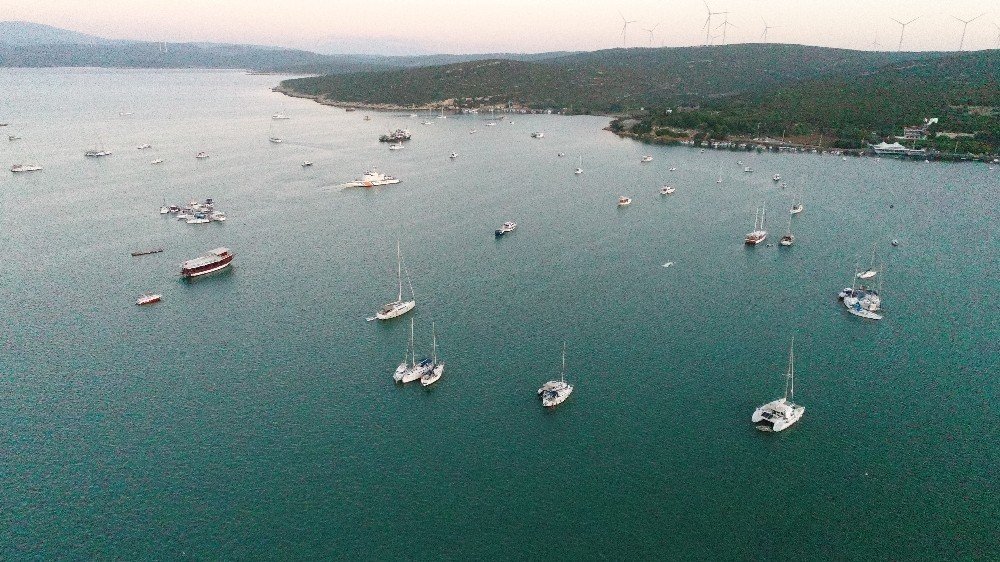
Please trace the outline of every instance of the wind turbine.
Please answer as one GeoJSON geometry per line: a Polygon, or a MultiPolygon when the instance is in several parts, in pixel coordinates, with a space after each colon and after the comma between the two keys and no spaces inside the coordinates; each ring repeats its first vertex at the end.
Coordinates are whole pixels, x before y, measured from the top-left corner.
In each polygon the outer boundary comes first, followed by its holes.
{"type": "Polygon", "coordinates": [[[889,18],[893,21],[901,25],[901,33],[898,47],[896,51],[901,51],[902,44],[906,26],[912,23],[917,20],[921,16],[918,16],[904,23],[894,18],[889,18]]]}
{"type": "Polygon", "coordinates": [[[710,45],[712,36],[710,34],[712,29],[711,26],[712,15],[721,15],[723,12],[713,12],[708,4],[703,0],[707,13],[707,17],[703,28],[706,34],[705,46],[710,45]]]}
{"type": "Polygon", "coordinates": [[[960,43],[959,51],[963,51],[964,45],[964,40],[968,24],[986,15],[985,13],[984,13],[969,20],[964,20],[960,18],[953,16],[953,18],[963,23],[963,30],[961,38],[960,43]]]}
{"type": "Polygon", "coordinates": [[[769,26],[762,16],[762,21],[764,24],[764,30],[761,39],[763,43],[767,43],[767,34],[769,29],[777,28],[782,26],[769,26]]]}
{"type": "Polygon", "coordinates": [[[726,34],[729,27],[737,27],[728,21],[728,12],[722,12],[725,16],[723,23],[719,25],[716,29],[721,28],[723,29],[722,34],[723,45],[727,45],[726,34]]]}
{"type": "Polygon", "coordinates": [[[626,41],[626,34],[628,25],[637,22],[637,20],[627,20],[619,10],[619,14],[623,22],[622,33],[623,48],[627,48],[626,41]]]}
{"type": "Polygon", "coordinates": [[[654,35],[653,33],[656,28],[662,23],[660,22],[656,23],[652,28],[645,29],[647,28],[643,28],[643,30],[648,32],[649,34],[650,47],[653,47],[654,39],[654,35]]]}

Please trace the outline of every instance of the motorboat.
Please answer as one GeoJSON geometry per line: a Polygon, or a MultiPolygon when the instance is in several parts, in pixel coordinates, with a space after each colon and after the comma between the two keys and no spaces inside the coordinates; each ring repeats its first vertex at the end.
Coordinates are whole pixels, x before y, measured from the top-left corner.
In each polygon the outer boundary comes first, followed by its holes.
{"type": "Polygon", "coordinates": [[[632,203],[632,199],[628,197],[624,196],[620,196],[617,205],[619,206],[617,207],[622,207],[630,205],[632,203]]]}
{"type": "Polygon", "coordinates": [[[405,147],[402,143],[398,142],[389,145],[389,150],[401,150],[405,148],[405,147]]]}
{"type": "Polygon", "coordinates": [[[753,171],[752,167],[748,166],[745,166],[743,170],[746,173],[752,173],[753,171]]]}
{"type": "Polygon", "coordinates": [[[283,139],[279,137],[272,136],[268,139],[271,143],[278,144],[283,143],[283,139]]]}
{"type": "Polygon", "coordinates": [[[500,228],[495,231],[495,236],[500,237],[515,230],[517,226],[517,223],[509,221],[502,224],[500,228]]]}
{"type": "Polygon", "coordinates": [[[665,186],[660,189],[660,194],[663,195],[669,195],[675,193],[676,189],[674,187],[670,186],[665,186]]]}
{"type": "Polygon", "coordinates": [[[15,141],[20,140],[23,138],[21,136],[15,135],[9,135],[8,138],[9,141],[15,141]]]}
{"type": "Polygon", "coordinates": [[[801,204],[796,204],[791,207],[789,212],[793,215],[801,213],[804,209],[804,206],[800,203],[801,204]]]}
{"type": "Polygon", "coordinates": [[[313,162],[311,161],[305,160],[307,161],[303,161],[301,165],[303,167],[309,167],[313,165],[313,162]]]}
{"type": "Polygon", "coordinates": [[[93,150],[88,150],[83,154],[87,157],[96,158],[110,156],[112,153],[103,149],[97,149],[93,150]]]}
{"type": "Polygon", "coordinates": [[[459,155],[455,152],[452,152],[449,156],[450,159],[456,159],[458,156],[459,155]]]}
{"type": "Polygon", "coordinates": [[[779,173],[778,175],[777,173],[772,176],[772,180],[775,182],[779,182],[781,181],[781,177],[779,173]]]}
{"type": "Polygon", "coordinates": [[[538,131],[534,132],[532,132],[530,136],[533,138],[540,139],[544,137],[544,132],[538,131]]]}
{"type": "Polygon", "coordinates": [[[208,215],[208,220],[223,222],[227,220],[227,217],[225,213],[221,211],[215,211],[208,215]]]}
{"type": "Polygon", "coordinates": [[[35,164],[15,164],[10,167],[11,172],[16,173],[21,173],[25,172],[38,171],[42,170],[42,166],[35,164]]]}
{"type": "Polygon", "coordinates": [[[677,168],[675,167],[670,167],[668,171],[677,171],[677,168]]]}
{"type": "Polygon", "coordinates": [[[794,394],[794,337],[793,337],[789,355],[789,365],[786,377],[785,396],[758,407],[752,415],[751,421],[758,430],[766,432],[779,432],[789,427],[801,419],[805,408],[793,402],[794,394]]]}
{"type": "Polygon", "coordinates": [[[271,118],[274,120],[287,120],[291,118],[284,114],[279,112],[272,115],[271,118]]]}
{"type": "Polygon", "coordinates": [[[161,294],[148,293],[144,293],[137,298],[135,304],[140,306],[160,302],[162,298],[161,294]]]}
{"type": "Polygon", "coordinates": [[[170,207],[164,205],[160,207],[159,213],[165,215],[169,213],[170,211],[170,207]]]}
{"type": "Polygon", "coordinates": [[[152,161],[151,164],[159,164],[163,163],[163,160],[161,159],[156,159],[152,161]]]}
{"type": "Polygon", "coordinates": [[[640,162],[643,163],[647,163],[653,161],[653,157],[650,155],[646,155],[641,158],[640,162]]]}

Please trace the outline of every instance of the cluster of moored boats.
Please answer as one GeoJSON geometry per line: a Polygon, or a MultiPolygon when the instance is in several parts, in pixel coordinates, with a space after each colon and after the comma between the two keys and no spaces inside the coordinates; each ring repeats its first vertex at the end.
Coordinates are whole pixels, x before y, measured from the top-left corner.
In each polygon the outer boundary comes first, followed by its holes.
{"type": "Polygon", "coordinates": [[[192,201],[185,206],[171,205],[164,205],[160,207],[159,213],[162,215],[174,215],[177,220],[184,221],[188,224],[206,224],[212,222],[222,222],[228,220],[225,213],[215,208],[215,204],[213,198],[206,198],[204,202],[192,201]]]}

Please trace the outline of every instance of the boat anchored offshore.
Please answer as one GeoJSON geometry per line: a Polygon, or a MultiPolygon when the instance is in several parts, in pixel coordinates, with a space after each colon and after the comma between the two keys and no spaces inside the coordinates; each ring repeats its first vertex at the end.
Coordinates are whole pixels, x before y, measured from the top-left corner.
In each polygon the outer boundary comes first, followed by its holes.
{"type": "Polygon", "coordinates": [[[530,136],[533,138],[539,139],[544,137],[544,132],[538,131],[534,132],[532,132],[530,136]]]}
{"type": "Polygon", "coordinates": [[[432,367],[430,371],[422,375],[420,379],[420,382],[423,387],[429,386],[439,380],[443,374],[445,365],[443,361],[439,363],[436,350],[436,333],[433,321],[432,323],[432,367]]]}
{"type": "Polygon", "coordinates": [[[11,172],[16,173],[21,173],[25,172],[38,171],[42,170],[42,166],[35,164],[15,164],[10,167],[11,172]]]}
{"type": "Polygon", "coordinates": [[[89,150],[84,153],[85,156],[88,157],[96,158],[110,156],[112,152],[101,149],[95,150],[89,150]]]}
{"type": "Polygon", "coordinates": [[[564,341],[564,346],[562,358],[562,368],[560,380],[549,381],[544,384],[538,389],[538,393],[541,398],[543,407],[552,408],[562,403],[569,397],[573,390],[573,386],[569,384],[565,381],[565,365],[566,345],[564,341]]]}
{"type": "Polygon", "coordinates": [[[503,223],[501,227],[495,231],[495,236],[500,237],[515,230],[517,226],[517,223],[510,221],[503,223]]]}
{"type": "Polygon", "coordinates": [[[755,211],[755,219],[754,230],[747,234],[745,238],[745,244],[750,245],[756,245],[764,241],[767,237],[767,232],[764,228],[764,223],[765,217],[764,215],[765,209],[763,205],[755,211]]]}
{"type": "Polygon", "coordinates": [[[751,419],[758,430],[768,432],[779,432],[789,427],[801,419],[804,412],[804,407],[793,402],[794,394],[794,336],[790,347],[788,371],[786,377],[785,396],[761,406],[754,411],[751,419]]]}
{"type": "Polygon", "coordinates": [[[884,317],[879,313],[881,310],[881,298],[879,290],[858,283],[858,273],[857,270],[852,281],[852,286],[843,288],[838,295],[847,309],[852,315],[871,320],[880,320],[884,317]]]}
{"type": "Polygon", "coordinates": [[[413,295],[412,283],[410,283],[411,293],[411,299],[407,301],[402,301],[402,281],[401,253],[399,243],[397,241],[397,261],[398,291],[397,300],[384,305],[376,314],[374,319],[383,320],[387,320],[395,318],[408,312],[415,307],[415,299],[413,295]]]}
{"type": "Polygon", "coordinates": [[[670,186],[665,186],[660,189],[660,194],[663,195],[670,195],[672,194],[676,191],[674,187],[670,186]]]}
{"type": "Polygon", "coordinates": [[[209,157],[209,156],[206,152],[202,151],[203,152],[198,152],[195,156],[196,159],[205,159],[209,157]]]}
{"type": "Polygon", "coordinates": [[[193,278],[217,272],[230,266],[235,255],[227,248],[223,247],[219,247],[202,256],[183,262],[181,269],[181,276],[185,278],[193,278]]]}
{"type": "Polygon", "coordinates": [[[791,225],[792,223],[792,215],[789,216],[788,228],[786,234],[782,236],[779,242],[780,246],[791,246],[794,242],[794,236],[792,233],[791,225]]]}
{"type": "Polygon", "coordinates": [[[643,163],[647,163],[653,161],[653,157],[650,155],[646,155],[641,158],[640,162],[643,163]]]}
{"type": "Polygon", "coordinates": [[[628,197],[624,196],[620,196],[617,204],[619,208],[620,207],[624,207],[629,205],[632,203],[632,199],[628,197]]]}
{"type": "Polygon", "coordinates": [[[341,186],[346,188],[353,187],[361,187],[368,188],[386,185],[399,184],[401,180],[389,175],[383,174],[373,169],[365,172],[359,180],[351,181],[341,186]]]}
{"type": "Polygon", "coordinates": [[[149,293],[144,293],[137,298],[135,304],[140,306],[160,302],[163,296],[159,294],[149,293]]]}

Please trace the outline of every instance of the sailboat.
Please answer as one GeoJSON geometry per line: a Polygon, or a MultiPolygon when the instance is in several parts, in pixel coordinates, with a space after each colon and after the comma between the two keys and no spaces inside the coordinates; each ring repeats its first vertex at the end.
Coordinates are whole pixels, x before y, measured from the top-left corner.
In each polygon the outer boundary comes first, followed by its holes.
{"type": "MultiPolygon", "coordinates": [[[[852,315],[872,320],[880,320],[884,317],[878,312],[881,310],[881,290],[868,287],[858,281],[861,278],[856,266],[854,276],[852,280],[852,286],[846,287],[840,292],[838,296],[843,302],[845,306],[852,315]]],[[[879,279],[879,285],[881,285],[881,276],[879,279]]]]}
{"type": "Polygon", "coordinates": [[[756,245],[764,241],[767,236],[767,232],[764,228],[765,210],[765,206],[763,205],[755,210],[755,217],[754,230],[747,234],[745,238],[745,244],[750,245],[756,245]]]}
{"type": "Polygon", "coordinates": [[[538,391],[544,407],[554,407],[565,401],[573,391],[573,386],[567,383],[565,379],[566,344],[564,341],[564,346],[562,358],[562,368],[560,380],[546,382],[538,391]]]}
{"type": "Polygon", "coordinates": [[[397,241],[397,255],[398,291],[397,300],[384,305],[380,311],[376,313],[374,319],[383,320],[388,320],[402,315],[412,310],[415,306],[415,300],[413,297],[412,283],[410,283],[411,293],[411,299],[407,301],[402,301],[402,291],[401,276],[402,272],[401,261],[401,253],[399,243],[397,241]]]}
{"type": "Polygon", "coordinates": [[[805,209],[801,201],[801,188],[800,193],[798,204],[793,201],[793,204],[789,212],[793,215],[801,213],[805,209]]]}
{"type": "Polygon", "coordinates": [[[98,136],[98,148],[89,150],[83,154],[87,157],[95,157],[93,158],[110,156],[112,153],[104,149],[102,140],[98,136]]]}
{"type": "Polygon", "coordinates": [[[269,134],[269,141],[275,144],[279,144],[283,142],[283,138],[281,138],[278,134],[274,132],[274,124],[272,121],[269,134]]]}
{"type": "Polygon", "coordinates": [[[768,432],[779,432],[791,426],[801,418],[804,412],[804,407],[793,402],[794,394],[794,335],[790,346],[788,372],[786,374],[785,396],[761,406],[754,411],[751,419],[758,430],[768,432]]]}
{"type": "Polygon", "coordinates": [[[418,363],[415,357],[415,348],[413,342],[413,327],[414,325],[413,318],[411,318],[411,341],[410,345],[412,362],[410,367],[401,377],[400,382],[406,384],[420,379],[425,375],[431,373],[434,365],[431,359],[425,358],[418,363]]]}
{"type": "Polygon", "coordinates": [[[579,175],[583,173],[582,166],[582,154],[579,158],[578,167],[575,169],[574,174],[579,175]]]}
{"type": "Polygon", "coordinates": [[[786,234],[782,236],[779,242],[781,246],[791,246],[794,242],[795,237],[792,233],[791,227],[793,215],[789,214],[788,228],[786,234]]]}
{"type": "Polygon", "coordinates": [[[429,386],[439,380],[443,374],[445,364],[443,362],[439,362],[436,350],[436,333],[433,321],[432,323],[432,367],[430,371],[426,373],[420,378],[420,382],[423,387],[429,386]]]}
{"type": "Polygon", "coordinates": [[[873,244],[872,254],[869,267],[867,270],[860,272],[856,273],[857,278],[864,280],[872,278],[876,276],[877,274],[876,266],[875,262],[876,258],[876,250],[877,244],[873,244]]]}
{"type": "Polygon", "coordinates": [[[408,347],[404,354],[403,360],[397,367],[393,376],[394,381],[401,384],[403,377],[411,370],[408,361],[413,348],[413,333],[414,325],[413,318],[411,318],[411,335],[408,347]]]}

